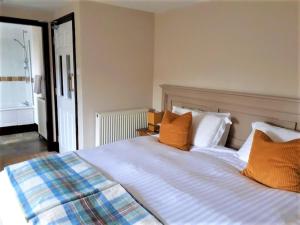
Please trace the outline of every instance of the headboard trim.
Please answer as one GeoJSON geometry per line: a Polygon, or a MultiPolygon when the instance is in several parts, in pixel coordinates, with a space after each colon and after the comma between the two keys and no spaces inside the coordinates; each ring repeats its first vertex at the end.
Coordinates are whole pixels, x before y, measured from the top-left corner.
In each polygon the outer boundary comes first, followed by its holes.
{"type": "Polygon", "coordinates": [[[162,89],[162,110],[171,110],[173,105],[189,108],[196,108],[204,111],[227,112],[231,113],[233,123],[228,141],[227,146],[234,148],[239,148],[248,136],[251,129],[251,123],[255,121],[264,121],[278,126],[300,131],[300,99],[296,98],[281,97],[256,94],[208,89],[170,85],[161,85],[162,89]]]}

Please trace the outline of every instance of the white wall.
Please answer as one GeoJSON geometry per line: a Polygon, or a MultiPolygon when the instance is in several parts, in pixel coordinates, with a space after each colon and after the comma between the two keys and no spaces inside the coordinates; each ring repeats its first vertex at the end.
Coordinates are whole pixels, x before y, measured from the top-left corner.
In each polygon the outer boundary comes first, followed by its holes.
{"type": "MultiPolygon", "coordinates": [[[[28,32],[25,35],[26,47],[27,45],[27,41],[31,39],[31,27],[22,25],[4,23],[0,23],[0,77],[9,77],[28,76],[28,70],[25,75],[24,66],[24,49],[13,39],[16,39],[23,43],[23,30],[28,32]]],[[[23,81],[0,81],[0,108],[9,108],[20,107],[24,101],[28,101],[32,105],[32,97],[31,84],[27,82],[23,81]]]]}
{"type": "MultiPolygon", "coordinates": [[[[0,3],[0,16],[3,16],[12,17],[25,19],[42,21],[51,22],[53,19],[53,13],[51,10],[47,9],[45,10],[38,8],[21,7],[16,5],[12,6],[13,5],[8,5],[5,3],[0,3]]],[[[52,97],[53,115],[55,115],[54,107],[54,103],[53,86],[52,87],[52,97]]],[[[50,58],[50,63],[52,63],[51,58],[51,38],[49,35],[49,40],[50,58]]],[[[55,136],[55,118],[53,118],[53,126],[54,138],[55,136]]],[[[52,74],[52,69],[51,72],[51,83],[53,83],[52,74]]],[[[38,113],[35,109],[35,118],[37,118],[36,114],[38,113]]],[[[37,68],[36,68],[36,72],[37,72],[41,69],[37,68]]],[[[33,5],[34,7],[34,1],[33,3],[32,1],[33,5]]],[[[50,34],[50,28],[49,30],[49,34],[50,34]]],[[[34,122],[38,122],[37,120],[34,122]]],[[[52,65],[49,66],[52,67],[52,65]]],[[[35,100],[36,102],[36,97],[35,100]]]]}
{"type": "Polygon", "coordinates": [[[0,23],[0,47],[1,45],[0,52],[0,75],[5,76],[24,76],[24,69],[23,65],[24,61],[24,54],[23,50],[19,44],[14,41],[14,38],[23,41],[22,30],[26,30],[30,32],[28,26],[24,26],[15,24],[5,23],[0,23]]]}
{"type": "Polygon", "coordinates": [[[42,77],[41,88],[42,93],[39,94],[33,93],[34,97],[34,120],[36,124],[39,124],[38,118],[37,99],[38,97],[42,97],[45,98],[45,86],[44,79],[45,75],[44,70],[43,53],[42,38],[42,31],[40,27],[36,27],[32,26],[31,29],[31,46],[32,70],[32,76],[34,79],[36,75],[41,75],[42,77]]]}
{"type": "Polygon", "coordinates": [[[173,84],[187,86],[239,91],[293,97],[300,97],[298,65],[297,59],[298,49],[298,9],[296,1],[283,2],[245,2],[232,1],[228,2],[203,2],[194,6],[155,15],[155,40],[153,106],[159,110],[161,106],[161,91],[160,84],[173,84]]]}
{"type": "MultiPolygon", "coordinates": [[[[43,54],[42,43],[42,37],[41,28],[32,26],[7,23],[0,23],[0,75],[5,77],[10,76],[14,77],[19,76],[25,76],[24,65],[24,49],[13,39],[16,39],[23,43],[23,30],[26,31],[25,36],[26,49],[28,53],[28,65],[30,69],[26,71],[26,76],[30,76],[29,72],[32,66],[32,78],[36,75],[40,75],[44,76],[43,54]],[[28,41],[30,41],[30,51],[29,46],[28,41]]],[[[22,103],[28,101],[34,108],[34,122],[38,125],[37,104],[37,97],[41,95],[33,94],[33,84],[25,81],[2,81],[0,84],[0,108],[6,109],[7,108],[13,108],[22,106],[22,103]]],[[[45,91],[44,86],[43,89],[45,91]]]]}

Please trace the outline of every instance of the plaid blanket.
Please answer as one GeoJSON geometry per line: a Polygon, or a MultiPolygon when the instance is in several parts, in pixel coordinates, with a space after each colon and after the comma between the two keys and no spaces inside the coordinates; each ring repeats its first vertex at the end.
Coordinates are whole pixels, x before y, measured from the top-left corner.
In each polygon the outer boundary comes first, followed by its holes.
{"type": "Polygon", "coordinates": [[[5,169],[20,202],[27,220],[34,224],[130,224],[150,219],[150,221],[156,221],[155,218],[144,209],[119,185],[114,182],[109,180],[96,169],[84,161],[74,153],[70,153],[62,155],[53,155],[34,159],[6,167],[5,169]],[[118,221],[129,221],[126,223],[118,221]],[[116,188],[120,190],[115,192],[116,188]],[[101,218],[101,220],[96,219],[101,218]]]}
{"type": "Polygon", "coordinates": [[[77,200],[69,202],[63,205],[60,205],[39,215],[31,220],[32,224],[48,224],[55,225],[53,224],[66,225],[94,224],[105,225],[103,224],[112,225],[127,225],[132,224],[141,225],[160,224],[157,220],[135,201],[126,191],[121,185],[116,185],[103,191],[77,200]]]}

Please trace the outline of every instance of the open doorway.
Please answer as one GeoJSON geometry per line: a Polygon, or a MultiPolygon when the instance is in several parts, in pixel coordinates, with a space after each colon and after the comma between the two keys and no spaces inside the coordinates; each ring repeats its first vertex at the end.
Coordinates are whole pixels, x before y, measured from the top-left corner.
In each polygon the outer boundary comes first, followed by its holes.
{"type": "Polygon", "coordinates": [[[51,90],[49,58],[48,23],[7,17],[0,17],[0,167],[19,161],[18,159],[23,160],[31,155],[54,150],[53,145],[53,128],[52,119],[51,90]]]}
{"type": "Polygon", "coordinates": [[[59,144],[59,152],[64,153],[62,152],[74,151],[78,149],[78,120],[77,97],[77,76],[76,72],[75,27],[74,12],[52,21],[51,25],[52,39],[53,73],[54,71],[55,100],[56,122],[56,138],[59,144]]]}

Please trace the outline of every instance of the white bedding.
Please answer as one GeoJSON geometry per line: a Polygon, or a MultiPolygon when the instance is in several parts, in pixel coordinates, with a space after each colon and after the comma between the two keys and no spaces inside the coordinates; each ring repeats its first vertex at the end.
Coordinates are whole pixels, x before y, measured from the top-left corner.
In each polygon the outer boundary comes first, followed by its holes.
{"type": "MultiPolygon", "coordinates": [[[[183,225],[188,224],[194,225],[203,224],[236,224],[259,225],[300,224],[300,194],[268,188],[241,175],[239,172],[246,164],[238,158],[236,151],[220,149],[196,149],[199,151],[186,152],[158,143],[156,137],[140,137],[131,140],[118,142],[95,149],[77,151],[79,156],[97,167],[110,178],[120,183],[143,205],[165,224],[183,225]]],[[[5,225],[19,225],[26,224],[22,217],[16,198],[10,185],[2,183],[8,181],[6,175],[2,172],[0,176],[0,214],[5,225]],[[15,219],[19,223],[10,223],[8,219],[15,219]],[[14,217],[9,218],[9,212],[14,217]]]]}

